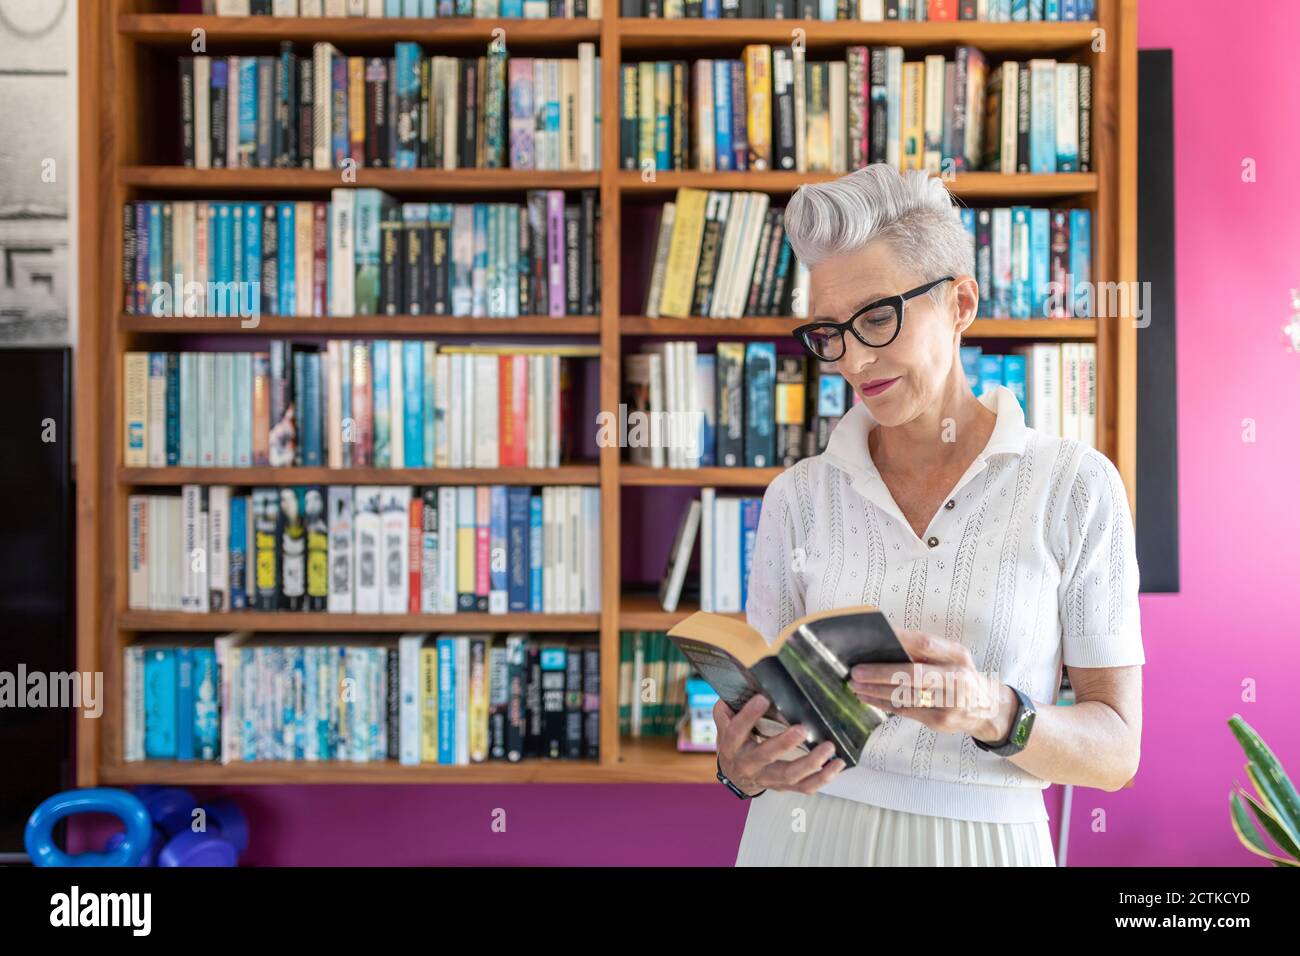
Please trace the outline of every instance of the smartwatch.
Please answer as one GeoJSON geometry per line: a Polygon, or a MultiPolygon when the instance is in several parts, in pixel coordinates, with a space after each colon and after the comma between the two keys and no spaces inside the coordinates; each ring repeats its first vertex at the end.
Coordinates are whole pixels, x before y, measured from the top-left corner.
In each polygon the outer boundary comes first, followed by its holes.
{"type": "Polygon", "coordinates": [[[1019,688],[1010,685],[1018,700],[1018,708],[1007,737],[1001,741],[985,742],[973,737],[974,743],[982,750],[1006,757],[1014,755],[1022,751],[1028,742],[1036,714],[1036,710],[1031,700],[1019,688]]]}
{"type": "Polygon", "coordinates": [[[725,775],[720,766],[720,756],[717,759],[717,779],[722,783],[734,794],[741,800],[747,800],[766,792],[766,788],[757,794],[750,795],[741,789],[725,775]]]}

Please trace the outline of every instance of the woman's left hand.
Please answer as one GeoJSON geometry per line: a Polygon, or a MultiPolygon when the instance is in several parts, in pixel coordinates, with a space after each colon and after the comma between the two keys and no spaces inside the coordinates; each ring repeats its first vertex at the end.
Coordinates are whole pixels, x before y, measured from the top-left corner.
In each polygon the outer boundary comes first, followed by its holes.
{"type": "Polygon", "coordinates": [[[888,712],[915,719],[938,732],[965,733],[987,742],[1002,740],[1009,731],[1017,700],[1012,690],[996,678],[976,669],[969,651],[963,644],[912,630],[897,630],[896,635],[913,662],[905,664],[889,663],[861,664],[851,668],[849,687],[862,700],[888,712]]]}

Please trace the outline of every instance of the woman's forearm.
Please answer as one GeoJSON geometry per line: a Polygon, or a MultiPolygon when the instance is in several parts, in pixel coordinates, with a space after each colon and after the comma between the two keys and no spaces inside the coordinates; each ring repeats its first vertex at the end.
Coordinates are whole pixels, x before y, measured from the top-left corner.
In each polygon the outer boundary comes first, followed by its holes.
{"type": "MultiPolygon", "coordinates": [[[[1072,784],[1112,791],[1122,788],[1136,773],[1140,751],[1140,730],[1126,723],[1111,705],[1099,700],[1088,700],[1065,706],[1039,705],[1028,744],[1023,751],[1009,759],[1018,766],[1041,779],[1060,784],[1072,784]]],[[[1011,725],[1009,717],[1003,727],[1011,725]]]]}

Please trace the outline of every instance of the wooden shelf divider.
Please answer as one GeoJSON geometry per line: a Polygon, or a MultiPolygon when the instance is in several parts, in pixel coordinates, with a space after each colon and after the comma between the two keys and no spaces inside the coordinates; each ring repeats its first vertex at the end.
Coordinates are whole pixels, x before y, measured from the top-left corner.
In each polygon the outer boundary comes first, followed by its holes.
{"type": "MultiPolygon", "coordinates": [[[[78,422],[78,668],[104,672],[109,703],[103,720],[81,719],[76,773],[80,785],[201,784],[600,782],[713,782],[713,755],[679,753],[670,738],[619,738],[617,697],[620,630],[665,630],[697,609],[689,601],[666,613],[653,595],[623,587],[620,553],[622,496],[624,487],[714,487],[762,491],[781,468],[650,469],[626,464],[618,447],[602,447],[596,462],[541,469],[124,468],[121,464],[122,355],[134,336],[167,335],[599,337],[600,408],[618,407],[625,336],[784,338],[803,320],[785,315],[731,320],[654,318],[620,313],[623,204],[663,202],[680,187],[764,191],[779,199],[805,184],[834,179],[826,173],[661,171],[652,177],[619,168],[619,89],[622,63],[651,59],[737,55],[749,43],[787,44],[798,34],[813,60],[840,57],[848,45],[902,45],[913,57],[970,43],[997,59],[1054,56],[1092,65],[1094,172],[1050,174],[967,172],[947,182],[963,203],[1080,205],[1093,211],[1093,281],[1134,281],[1136,272],[1136,0],[1099,0],[1096,23],[883,22],[788,20],[622,19],[613,5],[602,20],[231,18],[159,13],[157,0],[106,0],[78,5],[80,258],[76,411],[78,422]],[[599,635],[602,686],[600,760],[403,766],[392,763],[294,763],[122,762],[122,649],[139,638],[170,633],[201,634],[244,629],[269,633],[537,632],[599,635]],[[588,485],[601,488],[602,608],[599,614],[413,615],[239,612],[196,614],[126,610],[126,498],[135,489],[192,484],[588,485]],[[495,318],[402,315],[311,318],[264,316],[250,329],[237,318],[180,318],[121,314],[121,204],[135,198],[324,196],[337,187],[378,188],[402,197],[497,198],[536,189],[598,189],[602,221],[600,313],[595,316],[495,318]],[[189,53],[194,29],[203,29],[212,53],[271,52],[286,38],[306,50],[315,41],[332,42],[346,52],[372,54],[403,40],[419,41],[427,55],[478,50],[503,28],[512,51],[571,57],[578,42],[596,42],[601,59],[602,127],[599,172],[359,168],[353,182],[334,169],[195,169],[157,165],[157,138],[173,134],[172,99],[153,90],[169,59],[189,53]],[[1105,54],[1092,48],[1100,30],[1107,40],[1105,54]]],[[[1131,492],[1135,479],[1135,345],[1131,323],[1121,320],[976,320],[965,338],[1096,342],[1098,355],[1098,446],[1115,461],[1131,492]]]]}

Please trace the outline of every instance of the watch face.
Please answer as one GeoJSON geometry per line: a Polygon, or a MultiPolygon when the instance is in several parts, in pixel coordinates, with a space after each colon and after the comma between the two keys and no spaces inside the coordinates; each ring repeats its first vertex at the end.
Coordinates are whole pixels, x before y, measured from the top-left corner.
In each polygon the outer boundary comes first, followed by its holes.
{"type": "Polygon", "coordinates": [[[1024,712],[1017,723],[1012,735],[1010,742],[1018,747],[1023,749],[1027,744],[1034,721],[1036,715],[1034,711],[1030,710],[1024,712]]]}

